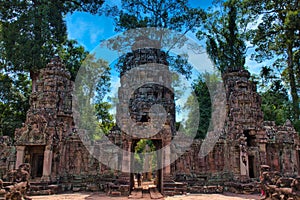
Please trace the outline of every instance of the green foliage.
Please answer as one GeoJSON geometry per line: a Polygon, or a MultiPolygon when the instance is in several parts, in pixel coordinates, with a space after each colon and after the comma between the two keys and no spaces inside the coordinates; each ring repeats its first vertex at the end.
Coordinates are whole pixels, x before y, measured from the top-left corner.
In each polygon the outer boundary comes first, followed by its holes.
{"type": "MultiPolygon", "coordinates": [[[[257,82],[260,88],[260,94],[262,98],[262,110],[264,114],[264,120],[269,121],[274,121],[278,125],[283,125],[287,119],[293,120],[293,107],[291,101],[290,101],[288,92],[282,80],[274,70],[268,66],[264,66],[261,70],[260,75],[261,78],[256,77],[257,82]]],[[[297,124],[297,120],[294,120],[293,123],[297,131],[299,131],[297,124]]]]}
{"type": "Polygon", "coordinates": [[[8,135],[13,137],[15,129],[21,127],[22,123],[26,120],[26,113],[29,107],[29,101],[28,101],[31,88],[30,87],[30,82],[28,76],[25,74],[14,74],[0,73],[0,89],[1,87],[0,94],[0,135],[8,135]]]}
{"type": "Polygon", "coordinates": [[[205,16],[204,10],[189,7],[187,0],[154,0],[150,1],[138,0],[122,0],[122,10],[113,12],[113,17],[115,17],[116,25],[116,31],[123,31],[136,28],[153,27],[157,27],[170,29],[175,30],[180,32],[182,31],[187,32],[193,30],[201,25],[202,20],[205,16]]]}
{"type": "Polygon", "coordinates": [[[239,2],[234,0],[224,1],[220,1],[217,3],[221,4],[221,9],[216,11],[210,11],[207,16],[203,30],[197,32],[196,36],[200,39],[206,39],[206,49],[208,54],[213,61],[216,67],[222,72],[229,70],[238,70],[244,68],[245,60],[246,47],[245,42],[245,33],[241,31],[243,27],[246,27],[246,23],[241,15],[239,8],[239,2]]]}
{"type": "Polygon", "coordinates": [[[250,16],[253,21],[257,21],[260,18],[257,28],[249,32],[249,39],[254,46],[255,44],[255,52],[252,57],[258,62],[262,62],[268,59],[275,62],[270,62],[269,68],[276,69],[284,82],[288,85],[292,99],[292,112],[293,116],[292,121],[296,121],[299,120],[300,111],[299,110],[299,66],[299,53],[300,45],[299,28],[300,20],[299,15],[300,5],[298,0],[288,0],[284,1],[278,0],[275,1],[265,0],[257,2],[256,1],[244,0],[243,5],[247,12],[247,16],[250,16]]]}
{"type": "Polygon", "coordinates": [[[152,140],[142,139],[136,144],[134,151],[134,157],[135,163],[134,161],[135,169],[136,170],[142,171],[144,165],[145,159],[145,154],[149,154],[148,155],[150,159],[149,161],[152,167],[152,169],[155,169],[157,165],[157,159],[156,150],[157,150],[152,140]]]}
{"type": "Polygon", "coordinates": [[[82,64],[82,63],[87,56],[89,52],[85,51],[84,47],[78,45],[77,41],[73,40],[67,40],[65,43],[58,48],[58,54],[63,61],[66,66],[66,67],[71,74],[71,80],[74,82],[78,71],[82,64]]]}
{"type": "Polygon", "coordinates": [[[60,3],[40,0],[38,1],[13,1],[2,1],[0,6],[1,20],[3,23],[3,42],[5,49],[4,55],[1,55],[3,60],[4,59],[11,62],[11,69],[15,71],[28,71],[35,72],[46,65],[49,60],[53,57],[56,52],[56,47],[63,43],[66,39],[66,26],[62,16],[64,9],[60,3]]]}
{"type": "Polygon", "coordinates": [[[75,87],[76,97],[78,99],[77,104],[80,117],[79,127],[88,131],[91,139],[99,139],[112,128],[114,124],[112,115],[108,111],[111,107],[110,103],[105,102],[103,98],[110,88],[110,68],[107,62],[101,59],[97,59],[94,54],[89,54],[83,62],[79,72],[76,78],[76,83],[75,87]]]}
{"type": "Polygon", "coordinates": [[[1,37],[4,50],[1,55],[1,60],[5,60],[8,65],[9,63],[10,70],[30,72],[31,77],[34,82],[37,77],[37,70],[43,68],[50,60],[54,55],[59,53],[59,47],[64,44],[66,44],[67,37],[66,30],[66,25],[64,19],[64,15],[67,13],[77,11],[84,11],[94,13],[98,13],[104,0],[67,0],[59,1],[37,0],[30,1],[16,0],[0,0],[0,18],[2,25],[1,37]]]}
{"type": "Polygon", "coordinates": [[[105,134],[109,133],[109,132],[111,129],[115,124],[113,121],[113,115],[109,113],[109,111],[112,107],[113,106],[109,103],[107,102],[100,102],[95,105],[96,115],[97,116],[99,120],[99,124],[100,128],[105,134]]]}
{"type": "Polygon", "coordinates": [[[190,96],[185,106],[185,109],[190,109],[190,110],[194,109],[194,105],[192,105],[194,100],[193,98],[196,97],[196,101],[198,102],[199,109],[199,113],[197,112],[189,112],[189,115],[186,123],[187,123],[186,127],[190,127],[190,129],[186,131],[191,132],[192,133],[187,133],[190,135],[194,134],[196,131],[197,133],[195,137],[197,139],[204,139],[207,133],[209,126],[211,120],[212,108],[211,100],[209,90],[206,83],[206,79],[208,75],[207,74],[203,76],[201,75],[193,82],[192,86],[194,90],[195,96],[190,96]],[[196,119],[199,118],[199,123],[194,125],[195,121],[194,120],[196,119]]]}
{"type": "Polygon", "coordinates": [[[71,80],[75,80],[77,72],[87,54],[83,47],[79,46],[76,41],[67,40],[66,25],[64,19],[65,14],[77,11],[89,12],[95,14],[99,12],[104,0],[67,0],[59,1],[37,0],[30,1],[16,0],[0,0],[0,60],[1,80],[0,84],[1,96],[1,134],[6,134],[13,135],[14,129],[20,126],[25,120],[28,107],[30,88],[35,91],[35,84],[38,77],[38,70],[46,66],[46,65],[54,55],[59,55],[65,63],[72,76],[71,80]],[[27,76],[19,74],[30,74],[31,84],[27,76]],[[15,73],[17,77],[10,77],[15,73]]]}
{"type": "Polygon", "coordinates": [[[264,120],[269,121],[275,121],[277,125],[282,125],[285,123],[286,119],[290,119],[292,118],[291,113],[292,107],[290,102],[288,98],[288,95],[286,90],[282,85],[280,80],[276,80],[272,84],[270,89],[260,94],[262,98],[262,110],[264,114],[264,120]]]}
{"type": "MultiPolygon", "coordinates": [[[[185,41],[183,36],[177,37],[171,34],[170,31],[164,32],[166,29],[180,32],[184,35],[190,31],[195,31],[195,29],[201,26],[204,18],[205,18],[205,12],[201,9],[190,8],[187,0],[156,0],[152,1],[136,0],[122,0],[122,6],[121,11],[114,7],[107,11],[115,19],[116,31],[120,32],[132,29],[141,28],[159,28],[160,32],[154,38],[153,36],[153,32],[139,34],[138,31],[132,33],[124,38],[122,38],[122,42],[118,42],[118,44],[113,44],[110,46],[114,49],[121,49],[120,44],[126,47],[130,47],[135,40],[141,36],[153,37],[149,39],[159,41],[161,46],[166,49],[167,59],[173,70],[182,74],[189,78],[191,77],[191,67],[187,61],[187,57],[183,55],[178,56],[170,55],[168,51],[175,46],[179,47],[183,45],[185,41]],[[131,40],[134,40],[131,44],[131,40]]],[[[126,61],[126,55],[120,57],[117,67],[120,71],[121,75],[129,69],[125,69],[126,65],[122,64],[126,61]]]]}

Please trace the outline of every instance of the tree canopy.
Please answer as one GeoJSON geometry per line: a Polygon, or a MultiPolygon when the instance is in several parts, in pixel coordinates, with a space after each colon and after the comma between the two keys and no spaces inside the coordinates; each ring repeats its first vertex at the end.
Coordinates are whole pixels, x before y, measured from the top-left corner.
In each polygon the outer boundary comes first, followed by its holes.
{"type": "Polygon", "coordinates": [[[268,68],[278,71],[280,78],[289,88],[292,101],[292,115],[291,120],[295,123],[299,123],[299,118],[300,114],[299,109],[300,102],[299,101],[300,88],[299,81],[300,80],[299,73],[299,59],[300,41],[299,28],[300,20],[299,16],[300,4],[298,0],[287,0],[283,1],[279,0],[274,1],[266,0],[256,2],[248,0],[243,0],[243,6],[247,12],[246,13],[251,20],[258,21],[257,29],[255,28],[249,32],[249,40],[255,47],[255,52],[252,57],[258,62],[262,62],[266,60],[270,60],[268,68]]]}
{"type": "Polygon", "coordinates": [[[208,54],[214,63],[216,68],[223,72],[230,70],[237,70],[245,68],[245,56],[246,52],[245,35],[246,34],[244,30],[247,24],[245,23],[244,18],[241,14],[241,11],[239,7],[239,2],[235,0],[231,0],[227,1],[218,1],[215,6],[219,8],[217,11],[212,10],[208,12],[206,21],[205,22],[204,29],[198,31],[196,35],[200,40],[205,38],[206,44],[206,49],[208,54]]]}
{"type": "MultiPolygon", "coordinates": [[[[74,40],[68,40],[65,19],[65,14],[77,11],[88,12],[94,14],[101,14],[105,13],[115,19],[115,30],[121,32],[137,28],[154,27],[176,31],[184,35],[190,32],[196,32],[197,39],[205,39],[208,54],[221,72],[246,68],[245,64],[247,45],[251,44],[254,48],[253,59],[260,63],[264,62],[259,79],[259,90],[262,97],[262,108],[265,114],[265,120],[274,120],[278,124],[282,124],[288,117],[299,131],[300,127],[300,110],[299,106],[300,84],[300,33],[299,26],[300,22],[299,13],[299,0],[264,0],[260,1],[242,0],[215,0],[215,8],[206,12],[202,9],[190,7],[188,0],[121,0],[121,7],[102,7],[104,0],[64,0],[58,1],[36,0],[25,1],[21,0],[0,0],[0,123],[0,134],[12,135],[15,128],[20,126],[25,120],[25,114],[29,107],[28,100],[31,90],[35,91],[35,83],[39,69],[43,68],[54,55],[59,55],[64,61],[74,81],[78,70],[89,53],[74,40]]],[[[105,93],[109,91],[109,74],[103,74],[96,89],[100,92],[95,103],[98,117],[102,123],[100,126],[107,131],[112,125],[112,117],[108,111],[112,105],[102,101],[105,93]]],[[[193,77],[191,66],[183,55],[171,55],[166,52],[168,62],[173,70],[184,75],[188,78],[193,77]]],[[[200,110],[203,105],[205,117],[209,117],[209,94],[206,89],[204,80],[200,77],[192,84],[195,91],[203,96],[199,100],[200,110]]],[[[203,139],[206,125],[204,121],[199,128],[198,137],[203,139]]],[[[122,55],[119,60],[119,71],[122,71],[122,55]]],[[[180,46],[179,38],[173,38],[180,46]]],[[[92,62],[101,62],[91,57],[92,62]]],[[[200,120],[204,118],[200,116],[200,120]]]]}
{"type": "Polygon", "coordinates": [[[38,70],[44,67],[54,55],[59,53],[59,50],[62,45],[68,45],[67,38],[66,25],[64,19],[64,14],[76,11],[84,11],[94,13],[98,13],[104,0],[70,0],[58,1],[36,0],[29,1],[15,0],[0,0],[0,19],[2,28],[1,32],[2,36],[2,44],[3,50],[1,53],[1,68],[8,67],[13,71],[30,72],[30,76],[33,82],[33,90],[35,90],[35,82],[37,78],[38,70]]]}
{"type": "Polygon", "coordinates": [[[88,53],[76,41],[67,39],[67,34],[66,25],[64,19],[66,13],[71,13],[75,11],[83,11],[95,14],[99,12],[104,0],[70,0],[58,1],[36,0],[29,1],[17,0],[0,0],[0,70],[1,82],[0,86],[1,94],[0,105],[1,113],[0,117],[1,123],[0,135],[4,134],[13,136],[15,128],[20,127],[25,120],[27,111],[29,107],[29,97],[31,90],[35,91],[35,84],[38,77],[38,71],[45,66],[55,55],[59,55],[64,61],[74,80],[82,62],[88,53]]]}

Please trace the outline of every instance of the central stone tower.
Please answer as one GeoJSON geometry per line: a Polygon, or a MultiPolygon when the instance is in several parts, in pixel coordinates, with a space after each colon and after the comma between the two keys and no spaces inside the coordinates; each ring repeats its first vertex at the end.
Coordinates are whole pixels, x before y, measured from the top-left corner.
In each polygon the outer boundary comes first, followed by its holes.
{"type": "MultiPolygon", "coordinates": [[[[172,137],[175,133],[175,108],[174,93],[172,87],[172,75],[168,68],[167,57],[165,53],[160,48],[159,44],[155,41],[144,38],[139,38],[134,44],[130,53],[126,54],[125,61],[121,75],[121,85],[118,92],[119,102],[117,109],[117,116],[118,124],[123,132],[124,141],[123,145],[123,149],[129,152],[134,152],[134,148],[140,139],[147,139],[152,141],[157,150],[166,147],[157,157],[158,170],[157,171],[158,180],[157,187],[159,191],[163,191],[162,183],[164,178],[170,174],[170,147],[167,146],[171,143],[172,137]]],[[[122,171],[131,171],[130,180],[133,187],[133,172],[135,172],[133,161],[133,157],[128,155],[123,155],[122,171]]]]}

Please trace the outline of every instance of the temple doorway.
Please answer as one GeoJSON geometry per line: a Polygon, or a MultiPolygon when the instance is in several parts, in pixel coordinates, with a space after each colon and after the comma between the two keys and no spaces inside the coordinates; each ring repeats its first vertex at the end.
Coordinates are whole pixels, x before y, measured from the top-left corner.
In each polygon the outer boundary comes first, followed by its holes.
{"type": "Polygon", "coordinates": [[[31,166],[31,178],[33,179],[42,177],[43,173],[44,152],[45,146],[39,145],[38,145],[36,146],[27,146],[25,152],[25,163],[29,163],[31,166]]]}
{"type": "Polygon", "coordinates": [[[162,148],[162,140],[157,139],[153,140],[147,139],[136,139],[132,141],[131,152],[133,152],[131,159],[131,171],[130,182],[131,190],[136,189],[147,190],[153,188],[157,188],[161,193],[162,181],[162,156],[160,151],[156,151],[162,148]]]}
{"type": "Polygon", "coordinates": [[[249,177],[251,178],[255,178],[255,172],[254,165],[255,167],[254,162],[254,156],[250,155],[248,156],[249,166],[249,177]]]}

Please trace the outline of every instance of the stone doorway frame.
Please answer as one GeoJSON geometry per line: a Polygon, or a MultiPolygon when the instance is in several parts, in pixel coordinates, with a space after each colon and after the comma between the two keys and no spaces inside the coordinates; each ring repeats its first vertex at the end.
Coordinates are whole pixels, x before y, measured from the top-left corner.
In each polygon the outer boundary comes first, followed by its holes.
{"type": "MultiPolygon", "coordinates": [[[[163,166],[162,168],[163,160],[163,156],[161,151],[158,151],[157,154],[157,166],[158,170],[156,170],[156,175],[158,178],[158,180],[156,186],[159,192],[162,192],[163,188],[162,189],[163,183],[162,185],[163,177],[163,166]]],[[[145,139],[150,140],[153,142],[156,149],[157,150],[161,149],[163,144],[163,140],[161,139],[154,139],[144,138],[140,138],[138,139],[132,139],[130,148],[130,152],[134,152],[134,149],[139,141],[142,139],[145,139]]],[[[133,187],[134,189],[134,173],[130,173],[130,193],[132,190],[133,187]]],[[[130,171],[133,172],[134,170],[134,158],[131,156],[133,156],[131,153],[130,162],[130,171]]]]}
{"type": "MultiPolygon", "coordinates": [[[[40,177],[42,181],[48,182],[51,180],[52,162],[52,150],[51,146],[43,145],[18,145],[20,146],[16,146],[17,151],[15,167],[16,169],[23,163],[27,161],[29,161],[32,166],[32,158],[34,153],[36,153],[41,156],[43,156],[43,160],[42,177],[40,177]],[[36,147],[40,149],[36,152],[34,151],[36,147]],[[28,149],[30,149],[30,154],[28,150],[28,149]],[[29,154],[29,158],[28,156],[29,154]]],[[[33,175],[32,172],[31,175],[33,175]]]]}

